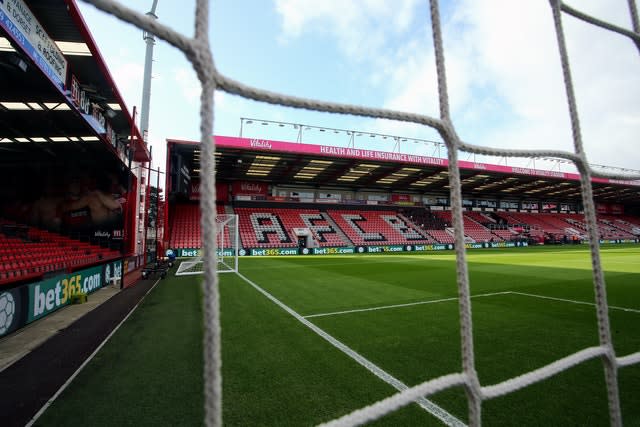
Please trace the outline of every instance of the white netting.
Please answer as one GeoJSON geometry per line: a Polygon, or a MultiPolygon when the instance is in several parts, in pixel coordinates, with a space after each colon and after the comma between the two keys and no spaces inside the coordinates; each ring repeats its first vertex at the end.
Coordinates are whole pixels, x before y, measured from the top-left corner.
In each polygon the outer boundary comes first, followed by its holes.
{"type": "Polygon", "coordinates": [[[446,375],[411,388],[333,421],[329,425],[357,425],[378,418],[423,396],[427,396],[453,386],[465,387],[469,404],[469,423],[475,426],[481,425],[481,401],[508,393],[542,380],[582,362],[598,357],[602,359],[605,371],[611,425],[622,426],[617,379],[618,367],[640,363],[640,352],[616,358],[611,338],[605,283],[600,259],[598,234],[591,182],[593,176],[618,179],[640,179],[640,177],[604,172],[590,168],[584,151],[562,23],[562,11],[588,23],[629,38],[640,48],[640,26],[635,0],[627,0],[633,29],[628,30],[584,14],[557,0],[550,0],[557,38],[573,133],[574,151],[497,149],[464,143],[458,137],[450,115],[438,0],[430,0],[431,22],[436,60],[439,97],[440,118],[405,112],[313,100],[266,91],[247,86],[221,74],[215,68],[208,38],[209,24],[209,0],[196,0],[195,38],[187,37],[148,17],[112,0],[83,0],[155,35],[181,50],[191,62],[202,85],[201,104],[201,199],[204,260],[204,309],[206,324],[204,340],[205,355],[205,425],[218,427],[222,423],[221,393],[219,304],[216,269],[217,265],[215,233],[215,170],[213,134],[213,92],[218,90],[269,103],[312,110],[410,122],[430,126],[440,133],[448,149],[451,205],[455,238],[457,277],[462,344],[462,372],[446,375]],[[475,368],[472,328],[470,294],[463,231],[460,176],[458,165],[459,150],[479,154],[522,157],[553,157],[567,160],[575,164],[580,173],[583,202],[589,237],[598,323],[600,346],[585,349],[541,368],[493,386],[481,386],[475,368]]]}

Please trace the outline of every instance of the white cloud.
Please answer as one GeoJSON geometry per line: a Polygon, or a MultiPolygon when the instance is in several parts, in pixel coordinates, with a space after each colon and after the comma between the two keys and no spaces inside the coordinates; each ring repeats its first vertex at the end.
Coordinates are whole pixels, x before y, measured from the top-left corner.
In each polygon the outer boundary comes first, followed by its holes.
{"type": "Polygon", "coordinates": [[[174,68],[173,73],[174,80],[177,86],[180,90],[180,94],[191,104],[199,105],[201,92],[201,85],[193,69],[188,67],[181,67],[179,68],[174,68]]]}
{"type": "Polygon", "coordinates": [[[111,68],[112,75],[117,82],[117,86],[129,110],[131,111],[134,105],[139,105],[141,100],[143,75],[144,65],[140,62],[120,62],[111,68]]]}
{"type": "MultiPolygon", "coordinates": [[[[454,10],[448,21],[443,23],[448,87],[452,117],[462,139],[475,144],[496,147],[573,150],[570,121],[551,12],[549,4],[535,0],[518,2],[517,11],[510,0],[464,0],[454,4],[454,10]]],[[[563,19],[581,122],[584,145],[590,162],[639,169],[640,155],[635,148],[640,130],[640,70],[636,47],[629,41],[564,15],[563,19]]],[[[408,54],[395,56],[396,63],[387,70],[391,90],[384,107],[438,115],[435,64],[430,39],[428,43],[418,43],[408,54]]],[[[610,2],[602,1],[584,2],[585,11],[623,25],[628,18],[628,12],[623,2],[614,14],[610,2]]],[[[381,120],[380,129],[404,130],[411,136],[424,132],[418,128],[381,120]]]]}
{"type": "Polygon", "coordinates": [[[276,0],[276,10],[282,20],[282,32],[281,39],[285,42],[300,36],[307,32],[319,32],[335,38],[337,44],[344,53],[356,59],[361,59],[375,54],[379,49],[385,45],[385,36],[393,33],[397,34],[405,32],[409,27],[414,18],[417,0],[397,0],[393,1],[381,0],[325,0],[320,2],[313,0],[276,0]]]}
{"type": "MultiPolygon", "coordinates": [[[[548,3],[537,0],[520,0],[516,7],[512,0],[461,0],[441,5],[450,110],[460,137],[470,143],[499,148],[557,149],[574,151],[572,132],[551,9],[548,3]]],[[[386,94],[381,104],[387,108],[439,116],[437,80],[428,16],[416,15],[416,1],[390,2],[382,0],[338,1],[276,0],[276,8],[282,19],[282,37],[288,41],[312,32],[332,37],[344,55],[361,62],[369,69],[368,84],[386,94]]],[[[640,155],[635,148],[640,129],[640,64],[635,46],[627,38],[612,34],[564,14],[563,24],[568,47],[585,151],[591,163],[640,169],[640,155]]],[[[608,0],[583,0],[576,8],[621,26],[630,27],[629,13],[624,1],[614,6],[608,0]]],[[[426,139],[438,138],[433,131],[420,126],[377,119],[369,129],[376,132],[426,139]]]]}

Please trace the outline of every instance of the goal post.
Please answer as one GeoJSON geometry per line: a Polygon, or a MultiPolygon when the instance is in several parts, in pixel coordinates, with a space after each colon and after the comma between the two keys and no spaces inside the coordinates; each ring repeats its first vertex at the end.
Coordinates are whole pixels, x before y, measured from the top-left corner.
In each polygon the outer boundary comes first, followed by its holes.
{"type": "MultiPolygon", "coordinates": [[[[215,229],[216,239],[217,263],[217,269],[218,273],[238,272],[239,233],[238,230],[238,216],[229,214],[220,214],[216,216],[216,225],[215,229]]],[[[204,270],[204,260],[205,255],[201,249],[199,256],[181,262],[175,274],[178,276],[187,275],[203,274],[204,270]]]]}

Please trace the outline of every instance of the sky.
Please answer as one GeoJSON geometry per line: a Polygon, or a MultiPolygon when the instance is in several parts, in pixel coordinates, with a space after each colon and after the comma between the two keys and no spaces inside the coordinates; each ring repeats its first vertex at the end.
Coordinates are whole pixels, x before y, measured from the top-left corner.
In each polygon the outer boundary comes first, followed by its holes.
{"type": "MultiPolygon", "coordinates": [[[[435,67],[428,1],[424,0],[211,0],[210,37],[216,68],[225,75],[254,87],[315,99],[408,111],[439,117],[435,67]]],[[[463,142],[498,148],[574,150],[570,122],[550,6],[543,0],[440,0],[451,114],[454,125],[463,142]]],[[[586,153],[590,163],[640,171],[640,54],[632,41],[564,15],[563,19],[586,153]]],[[[237,96],[219,92],[215,93],[214,134],[239,137],[241,117],[399,136],[409,140],[400,144],[400,151],[430,156],[446,156],[439,148],[440,135],[428,127],[400,122],[304,111],[245,100],[237,96]]],[[[153,167],[166,167],[166,138],[199,140],[199,83],[189,62],[180,51],[159,40],[155,44],[151,96],[149,138],[153,154],[153,167]]],[[[145,46],[141,31],[78,0],[79,7],[129,109],[141,104],[145,46]]],[[[159,21],[186,35],[193,36],[195,0],[159,0],[156,11],[159,21]]],[[[626,28],[632,27],[626,0],[582,0],[568,2],[582,11],[626,28]]],[[[255,122],[242,128],[243,136],[294,142],[298,135],[292,126],[265,125],[255,122]]],[[[570,165],[539,160],[489,158],[461,152],[460,159],[568,171],[575,170],[570,165]]],[[[350,142],[345,132],[335,133],[312,129],[304,132],[303,142],[345,146],[350,142]]],[[[354,139],[355,147],[387,151],[398,150],[391,140],[366,135],[354,139]]],[[[127,0],[127,6],[145,14],[151,8],[153,0],[127,0]]]]}

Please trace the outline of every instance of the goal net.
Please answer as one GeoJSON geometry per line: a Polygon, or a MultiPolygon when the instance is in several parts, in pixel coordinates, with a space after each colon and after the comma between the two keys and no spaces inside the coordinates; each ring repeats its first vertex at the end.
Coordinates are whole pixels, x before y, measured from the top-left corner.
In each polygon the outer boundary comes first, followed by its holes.
{"type": "MultiPolygon", "coordinates": [[[[238,224],[238,215],[220,214],[216,216],[215,225],[215,229],[217,269],[218,273],[238,272],[238,252],[239,247],[238,224]]],[[[202,251],[200,255],[192,259],[182,261],[179,266],[175,274],[178,276],[200,274],[204,274],[204,261],[206,254],[202,251]]]]}
{"type": "MultiPolygon", "coordinates": [[[[450,196],[455,243],[461,346],[462,369],[424,382],[330,422],[328,425],[358,425],[375,420],[416,400],[453,387],[463,388],[467,397],[469,424],[481,426],[483,403],[490,399],[509,394],[594,359],[600,359],[604,368],[611,425],[622,426],[617,372],[621,367],[640,364],[640,351],[617,357],[609,323],[607,296],[600,254],[598,230],[593,196],[592,177],[623,180],[640,179],[639,175],[627,175],[596,170],[588,163],[585,153],[563,25],[563,14],[630,40],[640,47],[640,22],[635,0],[628,0],[632,30],[591,16],[569,6],[560,0],[549,0],[561,65],[571,125],[574,151],[518,149],[479,146],[463,142],[451,116],[445,62],[445,52],[438,0],[429,0],[439,104],[439,117],[419,113],[315,100],[250,87],[219,72],[215,67],[209,39],[209,0],[196,1],[195,36],[191,38],[113,0],[85,0],[99,8],[154,34],[184,52],[196,71],[202,86],[200,117],[201,121],[201,200],[205,256],[211,257],[207,250],[216,248],[215,197],[215,144],[212,140],[213,130],[213,94],[218,90],[256,101],[309,110],[399,121],[431,127],[440,134],[447,147],[450,196]],[[573,163],[580,173],[581,192],[588,232],[598,329],[599,345],[583,349],[540,368],[493,385],[482,385],[476,369],[472,322],[472,307],[463,231],[462,199],[459,155],[460,151],[485,155],[534,158],[554,158],[573,163]]],[[[218,278],[215,271],[225,263],[205,262],[204,301],[205,332],[204,337],[205,367],[205,426],[222,426],[222,393],[218,278]]]]}

